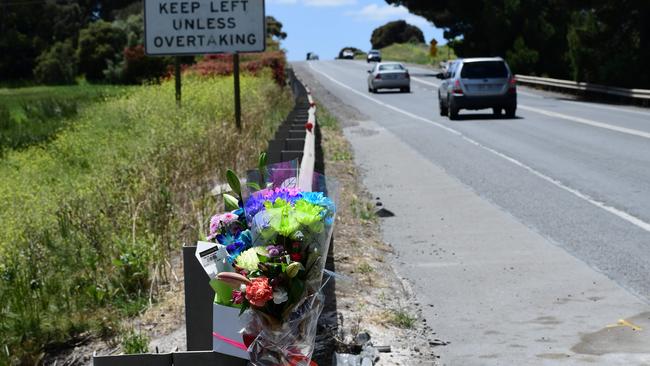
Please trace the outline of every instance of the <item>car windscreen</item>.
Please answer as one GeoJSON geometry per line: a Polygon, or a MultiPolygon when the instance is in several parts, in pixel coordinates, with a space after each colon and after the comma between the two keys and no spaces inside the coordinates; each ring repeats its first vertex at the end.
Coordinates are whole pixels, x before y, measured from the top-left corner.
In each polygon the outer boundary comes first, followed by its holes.
{"type": "Polygon", "coordinates": [[[380,65],[379,67],[379,71],[399,71],[404,70],[404,67],[402,65],[398,64],[387,64],[385,65],[380,65]]]}
{"type": "Polygon", "coordinates": [[[461,78],[472,79],[499,78],[508,78],[508,71],[503,61],[482,61],[480,62],[472,62],[464,63],[461,72],[461,78]]]}

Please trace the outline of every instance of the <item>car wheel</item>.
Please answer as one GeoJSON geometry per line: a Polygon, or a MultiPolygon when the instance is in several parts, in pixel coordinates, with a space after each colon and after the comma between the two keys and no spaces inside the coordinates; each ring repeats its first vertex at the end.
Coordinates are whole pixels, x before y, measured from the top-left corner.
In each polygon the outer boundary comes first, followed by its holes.
{"type": "Polygon", "coordinates": [[[506,110],[505,111],[506,117],[511,118],[515,118],[516,114],[516,107],[509,107],[504,109],[506,110]]]}
{"type": "Polygon", "coordinates": [[[406,93],[410,93],[411,91],[410,85],[409,87],[404,88],[404,92],[406,93]]]}
{"type": "Polygon", "coordinates": [[[501,113],[502,109],[500,108],[492,108],[493,114],[497,116],[502,114],[501,113]]]}
{"type": "Polygon", "coordinates": [[[439,99],[439,108],[440,116],[447,116],[448,112],[448,107],[443,104],[442,100],[439,99]]]}
{"type": "Polygon", "coordinates": [[[457,120],[459,116],[459,109],[452,103],[450,103],[449,106],[448,114],[450,120],[457,120]]]}

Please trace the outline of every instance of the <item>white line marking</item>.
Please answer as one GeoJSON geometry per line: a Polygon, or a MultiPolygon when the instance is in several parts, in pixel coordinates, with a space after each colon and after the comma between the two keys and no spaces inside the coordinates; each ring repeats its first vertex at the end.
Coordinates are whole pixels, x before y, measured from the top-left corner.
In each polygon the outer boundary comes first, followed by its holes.
{"type": "Polygon", "coordinates": [[[548,111],[543,109],[537,108],[519,104],[518,108],[537,113],[552,117],[568,120],[574,122],[614,131],[627,134],[633,135],[639,137],[650,139],[650,133],[638,130],[626,128],[586,119],[555,112],[548,111]]]}
{"type": "Polygon", "coordinates": [[[589,103],[574,101],[562,101],[565,103],[573,104],[582,106],[588,108],[593,108],[606,110],[617,111],[625,112],[634,114],[646,116],[650,116],[650,112],[641,111],[632,109],[624,108],[609,106],[605,106],[593,103],[589,103]]]}
{"type": "Polygon", "coordinates": [[[413,80],[427,85],[432,86],[436,88],[439,88],[439,84],[437,84],[423,80],[419,78],[411,76],[411,80],[413,80]]]}
{"type": "Polygon", "coordinates": [[[647,232],[650,232],[650,223],[644,221],[628,213],[608,205],[564,184],[560,181],[544,174],[505,154],[484,145],[466,136],[461,132],[436,122],[414,114],[383,102],[356,90],[342,83],[325,73],[315,68],[311,63],[310,68],[341,87],[354,93],[375,103],[419,121],[435,126],[460,137],[466,141],[476,146],[494,154],[546,181],[559,188],[568,192],[581,199],[634,225],[647,232]]]}

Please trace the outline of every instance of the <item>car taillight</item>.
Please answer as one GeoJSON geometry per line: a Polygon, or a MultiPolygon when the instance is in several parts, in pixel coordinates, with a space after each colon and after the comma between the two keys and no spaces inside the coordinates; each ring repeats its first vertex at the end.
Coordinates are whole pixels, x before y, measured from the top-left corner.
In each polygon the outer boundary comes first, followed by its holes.
{"type": "Polygon", "coordinates": [[[381,74],[377,74],[375,78],[377,80],[381,80],[381,74]]]}
{"type": "Polygon", "coordinates": [[[509,92],[512,93],[516,92],[516,86],[517,82],[515,76],[511,77],[508,84],[509,86],[509,92]]]}
{"type": "Polygon", "coordinates": [[[463,94],[463,91],[460,82],[460,80],[456,80],[454,85],[453,92],[455,94],[463,94]]]}

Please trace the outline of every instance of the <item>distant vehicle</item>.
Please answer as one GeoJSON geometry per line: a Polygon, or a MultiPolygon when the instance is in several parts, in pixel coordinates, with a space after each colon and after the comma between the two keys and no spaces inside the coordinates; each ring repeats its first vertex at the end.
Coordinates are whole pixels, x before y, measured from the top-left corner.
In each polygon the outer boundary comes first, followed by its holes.
{"type": "Polygon", "coordinates": [[[319,60],[319,56],[316,54],[312,52],[308,52],[306,58],[307,61],[314,60],[319,60]]]}
{"type": "Polygon", "coordinates": [[[342,58],[345,59],[354,59],[354,52],[351,50],[350,50],[347,49],[342,52],[342,58]]]}
{"type": "Polygon", "coordinates": [[[401,92],[410,93],[410,76],[408,71],[402,64],[390,62],[392,63],[376,63],[373,69],[368,71],[368,91],[375,94],[379,89],[395,89],[399,88],[401,92]]]}
{"type": "Polygon", "coordinates": [[[516,79],[505,61],[499,57],[490,58],[471,58],[454,60],[450,62],[446,71],[436,75],[436,77],[443,80],[438,90],[439,107],[441,116],[448,115],[451,120],[457,119],[461,109],[476,110],[488,108],[492,108],[493,114],[500,115],[503,109],[508,118],[515,117],[517,105],[516,79]]]}
{"type": "Polygon", "coordinates": [[[367,55],[367,62],[369,63],[374,61],[375,62],[381,62],[382,60],[380,51],[376,50],[370,50],[367,55]]]}

